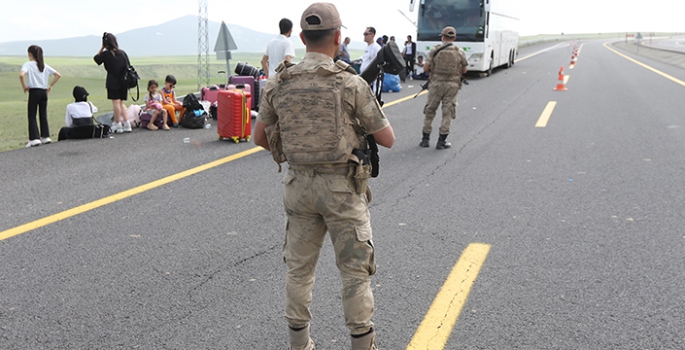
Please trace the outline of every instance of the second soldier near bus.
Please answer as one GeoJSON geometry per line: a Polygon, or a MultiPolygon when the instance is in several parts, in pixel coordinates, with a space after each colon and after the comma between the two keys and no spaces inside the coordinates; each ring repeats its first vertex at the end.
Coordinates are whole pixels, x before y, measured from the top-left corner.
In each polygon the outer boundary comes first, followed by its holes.
{"type": "Polygon", "coordinates": [[[450,132],[452,120],[456,118],[457,95],[462,83],[460,78],[467,72],[468,64],[464,50],[452,44],[456,38],[456,30],[449,25],[441,31],[442,44],[435,47],[428,53],[424,67],[424,71],[429,74],[429,87],[428,96],[424,111],[423,137],[419,145],[423,147],[429,147],[430,136],[432,129],[432,123],[439,105],[442,104],[442,119],[439,129],[439,137],[435,148],[440,150],[452,147],[446,139],[450,132]]]}

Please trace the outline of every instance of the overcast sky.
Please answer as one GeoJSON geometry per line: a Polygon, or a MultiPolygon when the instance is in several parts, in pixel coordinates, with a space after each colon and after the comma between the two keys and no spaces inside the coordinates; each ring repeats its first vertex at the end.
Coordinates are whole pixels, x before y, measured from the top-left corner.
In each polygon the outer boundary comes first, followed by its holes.
{"type": "MultiPolygon", "coordinates": [[[[159,24],[182,16],[198,14],[198,0],[165,0],[161,1],[119,0],[114,1],[86,0],[2,0],[4,10],[0,16],[0,42],[67,38],[88,35],[100,35],[105,31],[118,33],[137,28],[159,24]],[[136,14],[131,9],[139,9],[136,14]]],[[[520,35],[637,31],[685,32],[685,0],[653,0],[640,2],[623,0],[490,0],[500,2],[513,9],[520,20],[520,35]]],[[[374,26],[380,35],[397,36],[398,40],[415,33],[415,27],[402,15],[401,11],[415,22],[417,14],[409,12],[409,0],[332,0],[339,10],[344,25],[343,36],[349,36],[355,41],[361,41],[365,27],[374,26]]],[[[284,17],[291,19],[295,25],[295,30],[299,29],[299,19],[303,10],[314,1],[306,0],[208,0],[208,16],[210,20],[240,25],[261,32],[278,34],[278,21],[284,17]]]]}

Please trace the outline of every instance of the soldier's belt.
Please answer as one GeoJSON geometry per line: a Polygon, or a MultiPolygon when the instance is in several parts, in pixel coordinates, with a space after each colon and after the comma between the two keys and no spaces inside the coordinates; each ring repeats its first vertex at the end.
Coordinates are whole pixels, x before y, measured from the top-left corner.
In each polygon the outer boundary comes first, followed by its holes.
{"type": "Polygon", "coordinates": [[[347,166],[346,167],[334,168],[311,167],[299,166],[290,166],[289,169],[299,171],[310,171],[314,173],[327,174],[332,174],[349,175],[351,171],[351,167],[347,166]]]}

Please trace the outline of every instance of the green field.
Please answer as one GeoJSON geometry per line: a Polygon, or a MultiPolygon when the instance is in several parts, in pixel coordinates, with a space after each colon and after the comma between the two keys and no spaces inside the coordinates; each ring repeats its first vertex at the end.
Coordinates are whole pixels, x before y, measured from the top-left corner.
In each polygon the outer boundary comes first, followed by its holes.
{"type": "MultiPolygon", "coordinates": [[[[57,70],[62,76],[49,95],[48,114],[51,138],[56,142],[60,127],[64,126],[66,104],[73,102],[72,92],[74,85],[84,86],[89,93],[89,99],[99,110],[98,115],[113,111],[111,101],[106,99],[105,81],[106,73],[103,66],[97,66],[91,57],[48,57],[44,61],[57,70]]],[[[26,56],[0,56],[0,151],[23,148],[28,140],[27,95],[23,93],[18,77],[22,64],[28,60],[26,56]]],[[[178,82],[176,88],[177,96],[198,91],[197,72],[197,56],[149,57],[132,57],[131,63],[140,75],[141,96],[146,92],[147,82],[152,78],[162,84],[166,75],[171,74],[175,76],[178,82]]],[[[230,62],[232,71],[238,62],[246,62],[260,69],[262,53],[234,53],[230,62]]],[[[214,56],[210,56],[210,84],[219,83],[219,71],[226,70],[225,60],[216,60],[214,56]]],[[[352,58],[362,57],[363,52],[351,50],[352,58]]],[[[299,59],[304,56],[304,49],[295,51],[299,59]]],[[[134,103],[129,96],[127,105],[134,103]]],[[[226,76],[222,74],[221,78],[225,80],[226,76]]]]}
{"type": "MultiPolygon", "coordinates": [[[[51,138],[56,141],[59,130],[64,124],[66,105],[73,102],[72,91],[75,85],[84,86],[90,94],[89,98],[99,109],[98,115],[112,111],[112,102],[106,99],[105,81],[106,73],[103,67],[96,65],[91,57],[46,57],[44,61],[59,72],[62,76],[49,95],[48,114],[51,138]]],[[[26,114],[28,95],[23,93],[18,77],[23,63],[27,61],[27,57],[9,56],[1,56],[0,61],[0,151],[4,151],[24,147],[28,139],[28,124],[26,114]]],[[[197,74],[197,56],[178,56],[174,57],[131,57],[131,62],[141,77],[141,97],[145,92],[148,80],[155,79],[162,85],[166,74],[173,74],[178,81],[176,88],[178,96],[198,91],[197,74]]],[[[230,62],[233,70],[237,61],[246,62],[259,68],[262,55],[258,53],[235,54],[230,62]]],[[[210,83],[219,83],[218,71],[226,69],[225,61],[218,61],[210,56],[210,83]]],[[[134,103],[130,97],[126,105],[134,103]]],[[[303,51],[296,54],[301,57],[303,51]]]]}

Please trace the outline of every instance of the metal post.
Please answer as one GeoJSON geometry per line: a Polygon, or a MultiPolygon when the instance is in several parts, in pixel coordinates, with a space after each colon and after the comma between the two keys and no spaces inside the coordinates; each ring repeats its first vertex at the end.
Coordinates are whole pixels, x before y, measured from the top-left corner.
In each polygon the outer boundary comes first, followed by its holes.
{"type": "Polygon", "coordinates": [[[198,87],[198,92],[202,86],[208,86],[210,81],[209,62],[209,36],[208,19],[207,0],[198,0],[199,11],[198,14],[198,71],[197,75],[198,87]],[[204,77],[204,83],[202,82],[204,77]]]}

